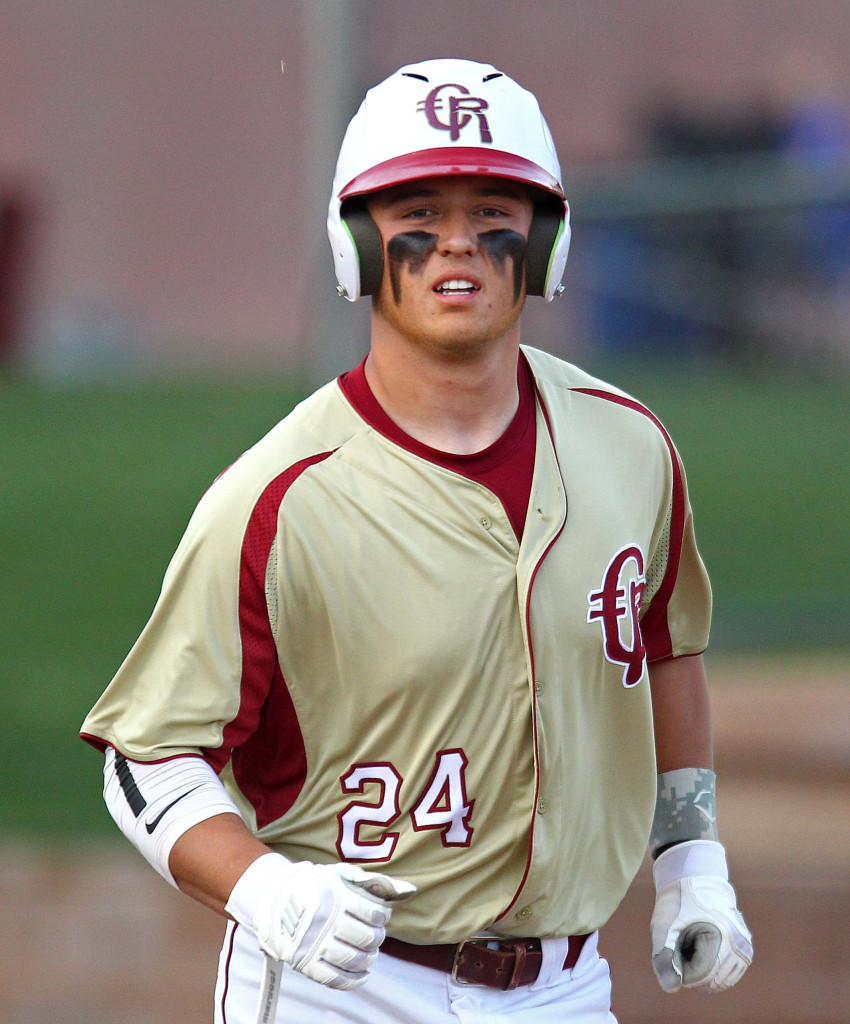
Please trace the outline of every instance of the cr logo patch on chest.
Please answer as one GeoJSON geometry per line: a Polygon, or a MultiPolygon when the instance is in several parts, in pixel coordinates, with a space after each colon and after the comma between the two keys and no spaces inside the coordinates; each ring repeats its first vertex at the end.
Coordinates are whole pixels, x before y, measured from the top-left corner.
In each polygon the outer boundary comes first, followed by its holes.
{"type": "Polygon", "coordinates": [[[646,654],[639,623],[640,604],[646,587],[643,555],[639,547],[630,545],[624,547],[614,555],[604,574],[601,589],[589,593],[588,624],[599,619],[603,632],[605,657],[612,663],[624,666],[623,683],[625,687],[635,686],[643,677],[646,654]]]}

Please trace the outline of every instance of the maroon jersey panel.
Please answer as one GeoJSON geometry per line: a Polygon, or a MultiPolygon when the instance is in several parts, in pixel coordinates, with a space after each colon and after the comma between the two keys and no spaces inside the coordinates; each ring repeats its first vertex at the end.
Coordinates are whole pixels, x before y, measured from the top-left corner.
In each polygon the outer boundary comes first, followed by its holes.
{"type": "Polygon", "coordinates": [[[221,747],[203,751],[213,769],[220,772],[232,755],[233,772],[237,783],[256,811],[259,828],[281,817],[293,804],[303,785],[307,768],[303,739],[295,710],[280,669],[266,605],[265,582],[269,552],[276,536],[278,509],[288,489],[304,470],[328,457],[332,452],[325,452],[299,462],[277,477],[268,485],[254,508],[243,541],[239,586],[239,621],[242,651],[242,672],[239,713],[224,729],[221,747]]]}

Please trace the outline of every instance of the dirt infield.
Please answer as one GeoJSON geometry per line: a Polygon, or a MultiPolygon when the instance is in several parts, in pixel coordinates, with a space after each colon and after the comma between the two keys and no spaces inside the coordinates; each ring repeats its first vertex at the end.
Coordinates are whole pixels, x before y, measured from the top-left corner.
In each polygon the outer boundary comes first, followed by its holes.
{"type": "MultiPolygon", "coordinates": [[[[711,663],[719,785],[720,822],[742,908],[754,932],[757,963],[736,989],[717,998],[688,993],[666,997],[657,987],[648,959],[648,925],[652,904],[651,876],[646,863],[621,908],[603,932],[601,948],[612,964],[615,1009],[621,1024],[713,1024],[847,1024],[850,1019],[850,978],[845,955],[850,936],[850,673],[839,658],[813,667],[802,657],[790,662],[711,663]]],[[[6,842],[0,848],[0,1020],[5,1024],[203,1024],[211,1022],[212,989],[223,923],[168,887],[126,846],[77,848],[67,853],[6,842]]]]}

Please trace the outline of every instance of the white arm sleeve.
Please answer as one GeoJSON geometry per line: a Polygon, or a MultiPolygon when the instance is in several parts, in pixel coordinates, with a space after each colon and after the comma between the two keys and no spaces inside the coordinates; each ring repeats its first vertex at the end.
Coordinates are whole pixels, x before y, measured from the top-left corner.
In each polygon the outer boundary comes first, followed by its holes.
{"type": "Polygon", "coordinates": [[[168,865],[170,852],[177,840],[189,829],[202,821],[219,814],[239,812],[214,771],[202,757],[181,756],[162,762],[149,764],[129,760],[111,748],[107,748],[104,769],[104,798],[109,812],[123,833],[167,882],[177,887],[168,865]]]}

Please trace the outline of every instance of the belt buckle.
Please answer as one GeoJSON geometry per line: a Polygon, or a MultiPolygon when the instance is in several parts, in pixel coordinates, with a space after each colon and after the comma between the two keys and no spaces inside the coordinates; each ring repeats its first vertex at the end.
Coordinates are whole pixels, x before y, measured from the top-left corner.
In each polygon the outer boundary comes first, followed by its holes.
{"type": "Polygon", "coordinates": [[[455,983],[472,987],[488,987],[484,983],[469,981],[458,976],[457,972],[460,965],[459,960],[466,946],[482,942],[497,942],[501,941],[497,937],[486,935],[474,935],[462,941],[457,945],[454,955],[451,972],[451,978],[455,983]]]}

